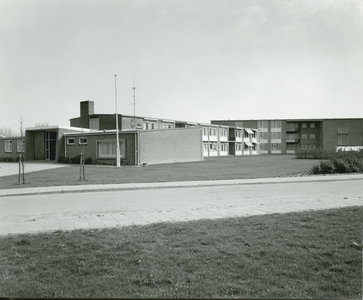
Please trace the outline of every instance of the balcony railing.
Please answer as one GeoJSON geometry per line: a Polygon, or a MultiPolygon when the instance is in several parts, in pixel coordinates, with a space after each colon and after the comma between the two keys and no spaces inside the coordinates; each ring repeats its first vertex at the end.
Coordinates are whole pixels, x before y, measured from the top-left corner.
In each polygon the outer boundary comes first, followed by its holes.
{"type": "Polygon", "coordinates": [[[299,143],[300,141],[300,139],[298,138],[288,138],[287,140],[286,138],[286,143],[299,143]]]}
{"type": "Polygon", "coordinates": [[[299,127],[297,126],[295,127],[286,127],[286,132],[299,132],[299,127]]]}

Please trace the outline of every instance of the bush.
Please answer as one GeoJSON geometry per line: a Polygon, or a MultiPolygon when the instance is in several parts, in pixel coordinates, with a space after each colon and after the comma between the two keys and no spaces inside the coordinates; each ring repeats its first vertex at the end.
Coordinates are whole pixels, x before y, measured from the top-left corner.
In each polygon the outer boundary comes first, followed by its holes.
{"type": "Polygon", "coordinates": [[[327,151],[314,149],[312,150],[298,150],[295,154],[295,158],[300,159],[329,159],[335,155],[336,153],[331,151],[327,151]]]}
{"type": "Polygon", "coordinates": [[[346,160],[342,159],[343,158],[340,158],[332,160],[333,165],[334,165],[335,172],[340,173],[348,173],[350,172],[350,168],[349,165],[346,160]]]}
{"type": "Polygon", "coordinates": [[[69,158],[68,157],[60,156],[59,156],[57,160],[58,163],[65,163],[65,164],[69,163],[69,158]]]}
{"type": "Polygon", "coordinates": [[[80,164],[80,160],[81,156],[79,155],[77,155],[75,156],[71,158],[70,158],[69,162],[72,164],[80,164]]]}
{"type": "Polygon", "coordinates": [[[321,174],[321,171],[319,165],[315,165],[317,166],[313,166],[312,170],[311,168],[311,173],[314,174],[321,174]]]}
{"type": "Polygon", "coordinates": [[[85,164],[92,164],[92,157],[87,157],[89,158],[85,158],[84,163],[85,164]]]}
{"type": "Polygon", "coordinates": [[[321,174],[342,173],[346,173],[363,172],[363,159],[361,156],[362,154],[355,152],[347,152],[343,153],[339,152],[341,153],[337,153],[331,158],[329,160],[321,161],[319,166],[314,166],[311,170],[311,174],[321,174]]]}
{"type": "Polygon", "coordinates": [[[331,174],[335,172],[334,165],[332,161],[328,160],[329,161],[321,161],[320,164],[319,169],[321,174],[331,174]]]}
{"type": "Polygon", "coordinates": [[[131,165],[131,164],[130,160],[126,159],[121,159],[121,165],[131,165]]]}

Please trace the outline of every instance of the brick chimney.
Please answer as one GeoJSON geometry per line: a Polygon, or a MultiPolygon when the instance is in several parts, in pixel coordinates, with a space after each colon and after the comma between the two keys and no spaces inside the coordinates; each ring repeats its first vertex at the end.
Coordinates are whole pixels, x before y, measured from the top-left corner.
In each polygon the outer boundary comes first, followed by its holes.
{"type": "Polygon", "coordinates": [[[93,115],[94,113],[94,102],[92,101],[86,100],[88,101],[84,101],[80,102],[80,117],[81,127],[86,128],[90,128],[89,119],[90,121],[90,115],[93,115]]]}

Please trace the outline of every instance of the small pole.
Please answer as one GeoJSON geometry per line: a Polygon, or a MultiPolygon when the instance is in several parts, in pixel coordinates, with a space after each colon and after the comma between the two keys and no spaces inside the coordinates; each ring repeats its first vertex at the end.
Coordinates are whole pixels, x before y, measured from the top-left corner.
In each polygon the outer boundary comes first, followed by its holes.
{"type": "Polygon", "coordinates": [[[82,158],[83,154],[81,152],[80,159],[80,170],[79,181],[83,180],[82,179],[81,175],[82,177],[82,158]]]}
{"type": "Polygon", "coordinates": [[[83,174],[83,180],[85,181],[86,180],[85,177],[85,170],[84,161],[82,158],[82,162],[83,174]]]}
{"type": "Polygon", "coordinates": [[[22,178],[23,176],[22,180],[22,184],[25,184],[25,166],[24,155],[21,155],[21,159],[22,173],[22,178]]]}
{"type": "Polygon", "coordinates": [[[19,154],[19,171],[18,182],[20,185],[21,175],[21,154],[19,154]]]}
{"type": "Polygon", "coordinates": [[[115,95],[116,113],[116,167],[120,167],[120,155],[119,142],[119,138],[118,121],[117,102],[117,91],[116,76],[118,75],[115,75],[115,95]]]}

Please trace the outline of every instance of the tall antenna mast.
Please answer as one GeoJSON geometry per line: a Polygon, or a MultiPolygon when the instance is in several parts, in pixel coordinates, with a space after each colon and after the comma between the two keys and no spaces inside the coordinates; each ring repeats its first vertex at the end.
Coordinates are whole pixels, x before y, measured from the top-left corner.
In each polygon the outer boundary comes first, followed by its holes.
{"type": "Polygon", "coordinates": [[[134,113],[134,118],[133,122],[134,124],[134,128],[136,128],[136,118],[135,120],[136,114],[136,94],[135,77],[135,65],[133,61],[133,88],[132,86],[133,92],[133,96],[131,97],[133,97],[134,113]]]}

